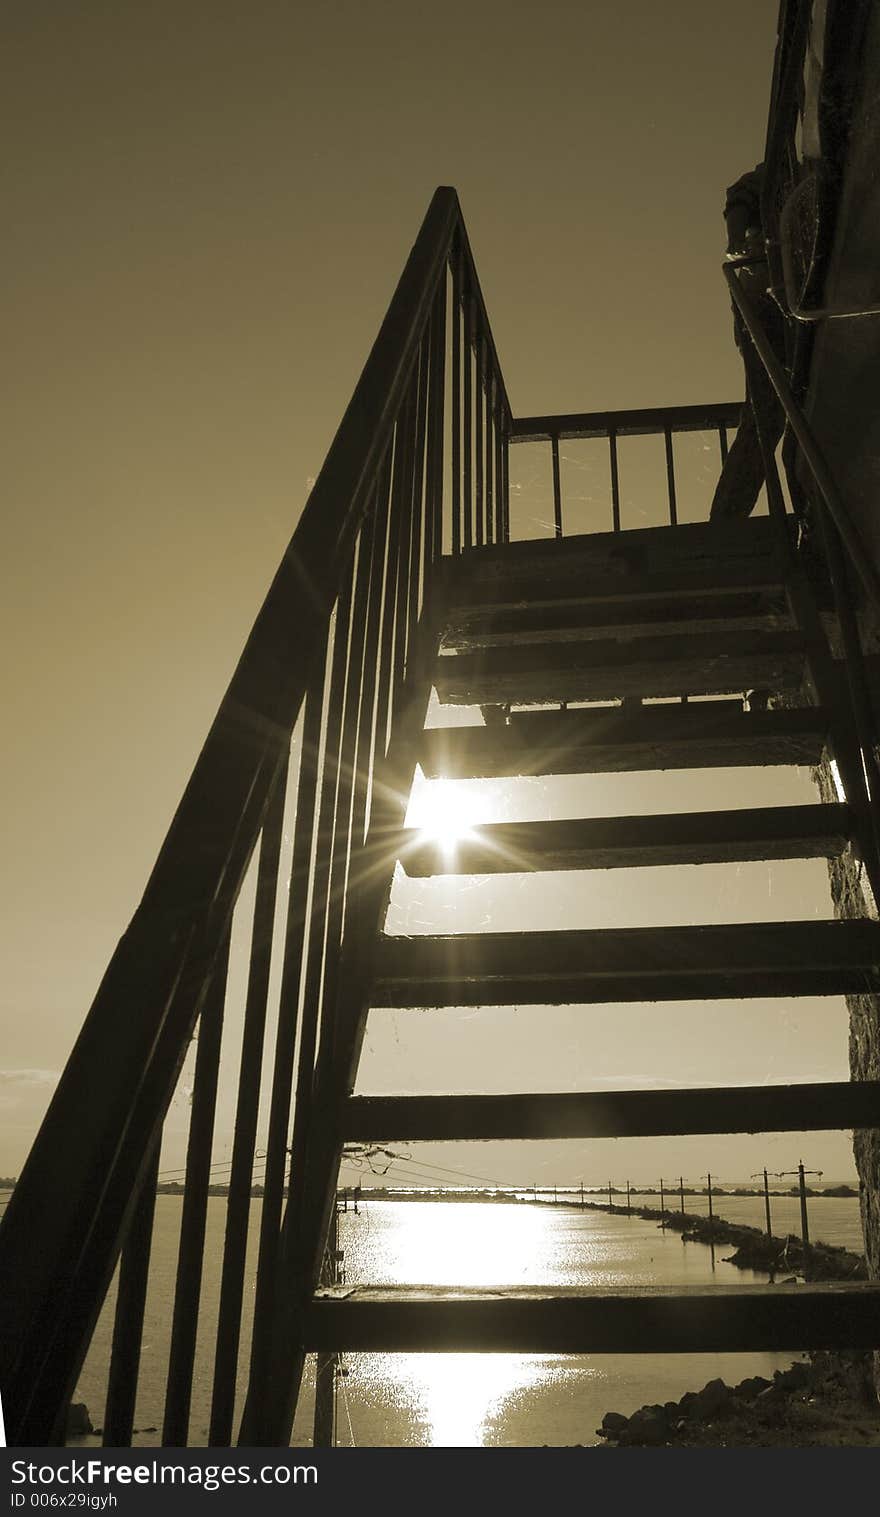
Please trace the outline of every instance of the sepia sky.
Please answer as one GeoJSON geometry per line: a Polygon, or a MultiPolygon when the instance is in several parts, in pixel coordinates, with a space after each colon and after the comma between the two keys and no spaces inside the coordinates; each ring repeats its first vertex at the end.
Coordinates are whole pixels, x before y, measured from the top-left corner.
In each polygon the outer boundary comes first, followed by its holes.
{"type": "MultiPolygon", "coordinates": [[[[743,385],[720,268],[724,187],[761,157],[775,34],[774,0],[615,0],[449,0],[441,7],[405,0],[150,0],[150,4],[32,0],[6,11],[2,27],[6,317],[3,347],[4,673],[0,1173],[16,1173],[105,966],[132,913],[213,714],[350,394],[435,185],[454,184],[462,204],[514,410],[519,414],[738,399],[743,385]]],[[[416,1068],[471,1089],[593,1087],[622,1077],[637,1084],[846,1077],[845,1015],[840,1002],[533,1013],[486,1014],[479,1026],[375,1016],[368,1035],[365,1089],[415,1088],[416,1068]]],[[[547,881],[544,908],[601,925],[599,908],[657,922],[656,904],[689,920],[712,901],[734,921],[756,914],[830,915],[822,865],[667,881],[547,881]]],[[[432,1149],[435,1160],[504,1179],[566,1180],[697,1165],[742,1176],[770,1155],[785,1169],[799,1158],[796,1137],[683,1144],[546,1146],[544,1151],[432,1149]]],[[[423,898],[395,889],[398,926],[426,903],[439,922],[473,908],[437,884],[423,898]]],[[[807,1158],[837,1175],[851,1172],[846,1137],[811,1138],[807,1158]]],[[[491,904],[499,928],[535,918],[515,883],[491,904]]],[[[566,789],[563,807],[623,806],[612,794],[566,789]]],[[[783,794],[775,775],[757,801],[811,798],[804,774],[783,794]]],[[[217,1156],[229,1152],[228,1100],[218,1115],[217,1156]]],[[[182,1113],[170,1145],[168,1162],[180,1162],[182,1113]]]]}

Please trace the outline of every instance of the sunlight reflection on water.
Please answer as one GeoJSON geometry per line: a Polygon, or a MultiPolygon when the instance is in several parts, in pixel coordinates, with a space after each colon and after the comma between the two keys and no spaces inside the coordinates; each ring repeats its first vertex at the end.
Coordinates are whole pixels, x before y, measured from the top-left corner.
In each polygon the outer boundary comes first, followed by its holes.
{"type": "MultiPolygon", "coordinates": [[[[752,1373],[768,1374],[790,1361],[791,1355],[632,1355],[380,1354],[346,1356],[338,1401],[337,1442],[365,1446],[516,1446],[593,1444],[605,1410],[630,1412],[645,1402],[665,1402],[720,1375],[731,1384],[752,1373]]],[[[721,1249],[714,1271],[709,1249],[658,1229],[654,1222],[572,1206],[503,1202],[394,1202],[363,1199],[358,1215],[350,1211],[339,1218],[346,1283],[495,1286],[514,1285],[600,1286],[737,1284],[764,1283],[762,1277],[725,1265],[721,1249]]],[[[179,1197],[158,1197],[136,1418],[135,1446],[153,1446],[159,1441],[168,1353],[168,1303],[173,1287],[181,1210],[179,1197]]],[[[223,1197],[209,1198],[203,1293],[193,1389],[190,1443],[197,1447],[207,1441],[225,1215],[223,1197]]],[[[74,1399],[86,1401],[96,1426],[102,1421],[115,1289],[108,1299],[74,1399]]],[[[254,1273],[261,1202],[252,1202],[245,1308],[237,1389],[237,1417],[241,1414],[246,1386],[254,1273]]],[[[311,1443],[313,1364],[310,1360],[292,1442],[299,1446],[311,1443]]],[[[826,1208],[845,1206],[828,1200],[826,1208]]]]}
{"type": "MultiPolygon", "coordinates": [[[[555,1356],[500,1354],[378,1354],[348,1356],[339,1415],[339,1442],[459,1446],[597,1443],[595,1429],[608,1409],[631,1411],[646,1401],[666,1401],[719,1375],[731,1382],[751,1373],[769,1374],[792,1357],[768,1355],[685,1355],[555,1356]]],[[[346,1283],[485,1286],[526,1284],[604,1286],[652,1284],[761,1283],[762,1277],[713,1262],[708,1248],[682,1242],[678,1234],[661,1232],[653,1222],[576,1208],[509,1202],[366,1202],[356,1218],[352,1212],[340,1218],[346,1283]]],[[[296,1441],[308,1439],[305,1407],[298,1422],[296,1441]]]]}

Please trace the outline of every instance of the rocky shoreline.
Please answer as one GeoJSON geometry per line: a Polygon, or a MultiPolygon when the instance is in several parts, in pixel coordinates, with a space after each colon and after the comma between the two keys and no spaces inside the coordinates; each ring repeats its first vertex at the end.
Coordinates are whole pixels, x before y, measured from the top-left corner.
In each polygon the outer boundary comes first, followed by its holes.
{"type": "Polygon", "coordinates": [[[684,1242],[692,1241],[715,1247],[719,1245],[733,1245],[735,1252],[722,1261],[743,1269],[768,1273],[769,1277],[808,1275],[812,1281],[868,1279],[865,1257],[846,1249],[821,1242],[811,1243],[807,1260],[801,1238],[793,1234],[784,1237],[770,1236],[764,1231],[716,1217],[711,1220],[706,1216],[634,1205],[629,1208],[591,1202],[589,1208],[619,1215],[631,1214],[653,1221],[681,1234],[684,1242]]]}
{"type": "MultiPolygon", "coordinates": [[[[629,1417],[614,1411],[606,1413],[597,1434],[613,1447],[718,1446],[880,1446],[880,1411],[870,1354],[822,1352],[803,1357],[770,1379],[754,1375],[731,1387],[719,1378],[708,1382],[699,1392],[688,1392],[677,1401],[643,1406],[629,1417]]],[[[807,1257],[801,1238],[793,1234],[781,1239],[758,1229],[705,1216],[632,1205],[630,1213],[680,1233],[683,1239],[710,1246],[733,1245],[735,1251],[721,1262],[768,1275],[772,1282],[805,1275],[813,1281],[867,1279],[866,1259],[846,1249],[819,1242],[810,1245],[807,1257]]],[[[596,1209],[625,1215],[628,1208],[591,1203],[596,1209]]]]}
{"type": "Polygon", "coordinates": [[[788,1369],[776,1372],[772,1380],[754,1375],[731,1387],[719,1378],[708,1382],[699,1392],[688,1392],[676,1402],[643,1406],[630,1416],[608,1411],[596,1432],[612,1447],[787,1446],[880,1446],[880,1407],[874,1387],[870,1354],[831,1354],[822,1352],[794,1362],[788,1369]]]}

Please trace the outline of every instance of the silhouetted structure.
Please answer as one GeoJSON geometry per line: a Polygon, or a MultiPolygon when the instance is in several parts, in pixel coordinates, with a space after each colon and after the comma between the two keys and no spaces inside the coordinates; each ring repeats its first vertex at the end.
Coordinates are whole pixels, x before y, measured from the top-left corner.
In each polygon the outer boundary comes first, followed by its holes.
{"type": "MultiPolygon", "coordinates": [[[[784,1086],[543,1094],[353,1097],[367,1008],[639,1001],[880,992],[880,925],[873,919],[396,938],[382,932],[395,861],[412,873],[601,868],[857,854],[875,898],[880,899],[874,724],[841,540],[861,580],[863,606],[875,605],[876,580],[799,405],[794,367],[783,371],[747,292],[729,275],[737,309],[784,405],[797,455],[789,479],[797,514],[787,513],[775,462],[759,425],[769,516],[679,524],[675,442],[684,431],[717,434],[720,462],[741,407],[729,404],[514,419],[454,190],[437,190],[359,383],[219,710],[138,909],[111,962],[1,1225],[0,1374],[10,1443],[40,1445],[62,1437],[72,1389],[115,1266],[121,1260],[104,1436],[110,1446],[131,1443],[162,1125],[195,1028],[199,1033],[161,1441],[185,1445],[189,1429],[232,912],[255,848],[259,863],[214,1350],[210,1440],[287,1445],[307,1351],[450,1349],[536,1352],[723,1351],[880,1346],[878,1289],[865,1283],[703,1292],[392,1290],[318,1288],[342,1144],[877,1128],[880,1082],[866,1069],[862,1079],[784,1086]],[[429,776],[498,776],[817,762],[832,755],[846,801],[739,811],[485,826],[449,859],[403,827],[415,763],[429,776]],[[608,447],[611,531],[566,538],[560,469],[553,466],[555,538],[538,543],[510,541],[508,450],[525,440],[546,442],[553,462],[568,438],[604,439],[608,447]],[[266,1006],[284,811],[294,736],[296,812],[279,1018],[272,1067],[247,1405],[236,1419],[245,1259],[266,1034],[266,1006]],[[663,438],[669,525],[621,534],[618,448],[631,436],[663,438]],[[511,709],[493,726],[424,730],[431,687],[444,702],[511,709]],[[747,709],[741,693],[757,685],[771,694],[763,709],[747,709]]],[[[791,158],[809,6],[784,5],[765,174],[776,194],[791,158]]]]}

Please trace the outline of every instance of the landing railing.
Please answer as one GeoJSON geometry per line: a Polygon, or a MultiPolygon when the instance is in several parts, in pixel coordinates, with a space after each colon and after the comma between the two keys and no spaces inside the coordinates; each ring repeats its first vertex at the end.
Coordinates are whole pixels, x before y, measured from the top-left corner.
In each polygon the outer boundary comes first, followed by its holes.
{"type": "MultiPolygon", "coordinates": [[[[740,403],[680,406],[519,418],[512,420],[510,444],[549,443],[552,487],[554,537],[564,536],[565,510],[559,443],[599,439],[607,442],[610,495],[610,519],[602,523],[594,514],[591,529],[620,531],[623,526],[621,497],[620,441],[631,438],[654,437],[663,438],[665,473],[650,480],[659,497],[665,493],[668,525],[676,526],[679,520],[675,448],[675,438],[686,433],[706,434],[717,437],[719,470],[723,466],[728,450],[728,432],[736,430],[742,408],[740,403]]],[[[709,503],[703,495],[704,516],[709,503]]]]}

